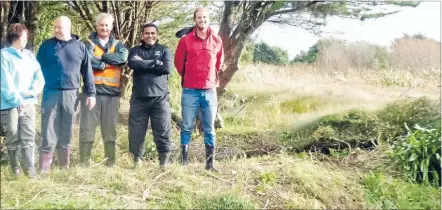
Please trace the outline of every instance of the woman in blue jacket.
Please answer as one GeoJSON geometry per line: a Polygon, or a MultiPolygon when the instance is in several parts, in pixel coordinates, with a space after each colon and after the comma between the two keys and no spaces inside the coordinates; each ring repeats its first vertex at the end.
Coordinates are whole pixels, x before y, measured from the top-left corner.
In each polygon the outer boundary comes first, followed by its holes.
{"type": "Polygon", "coordinates": [[[41,93],[44,85],[44,80],[40,65],[31,51],[24,49],[27,43],[28,37],[28,29],[22,24],[11,24],[8,31],[7,40],[10,45],[8,48],[1,49],[1,99],[0,108],[1,124],[5,133],[5,141],[8,152],[9,162],[14,176],[19,176],[20,172],[19,165],[21,165],[25,173],[31,176],[35,176],[34,162],[35,140],[35,128],[36,110],[35,105],[38,101],[36,96],[41,93]],[[19,160],[19,156],[23,157],[19,160]]]}

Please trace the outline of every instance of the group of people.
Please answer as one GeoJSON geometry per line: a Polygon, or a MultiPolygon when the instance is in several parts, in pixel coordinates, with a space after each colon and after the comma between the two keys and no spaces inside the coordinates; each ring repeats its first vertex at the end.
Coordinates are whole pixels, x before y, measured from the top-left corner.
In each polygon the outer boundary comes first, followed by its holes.
{"type": "MultiPolygon", "coordinates": [[[[169,163],[171,152],[171,113],[169,101],[168,79],[172,69],[172,51],[158,42],[159,30],[155,24],[149,23],[142,26],[140,44],[130,49],[112,35],[114,18],[109,13],[100,13],[96,19],[96,29],[85,41],[81,41],[77,35],[71,34],[71,20],[65,16],[58,17],[54,24],[54,37],[43,41],[35,58],[31,51],[25,49],[28,38],[28,31],[23,24],[11,24],[8,30],[7,37],[10,46],[1,50],[1,124],[5,133],[5,142],[12,171],[14,176],[20,176],[20,165],[26,175],[33,176],[37,174],[34,168],[36,105],[38,101],[37,96],[42,93],[41,110],[41,129],[42,139],[39,158],[39,174],[48,173],[51,167],[55,150],[60,168],[69,168],[73,128],[76,117],[76,106],[80,105],[79,144],[80,164],[85,166],[89,164],[97,126],[100,126],[107,166],[115,165],[116,155],[117,128],[121,80],[123,66],[127,64],[133,71],[133,88],[130,100],[129,123],[129,152],[133,154],[134,167],[139,166],[145,152],[144,145],[149,118],[159,158],[159,164],[163,167],[169,163]]],[[[180,135],[181,141],[181,165],[187,165],[189,146],[197,113],[201,112],[206,152],[206,170],[219,171],[214,165],[215,135],[214,125],[217,109],[217,98],[218,74],[222,67],[224,56],[222,40],[209,26],[209,12],[204,8],[197,8],[194,13],[195,25],[179,41],[174,58],[175,67],[182,79],[182,122],[180,135]]]]}

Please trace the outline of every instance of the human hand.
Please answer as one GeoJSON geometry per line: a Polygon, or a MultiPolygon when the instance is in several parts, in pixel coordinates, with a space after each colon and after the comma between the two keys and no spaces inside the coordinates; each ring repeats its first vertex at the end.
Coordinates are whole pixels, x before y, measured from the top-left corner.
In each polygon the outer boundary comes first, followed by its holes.
{"type": "Polygon", "coordinates": [[[96,102],[96,98],[94,97],[87,97],[86,104],[89,110],[90,110],[95,106],[96,102]]]}

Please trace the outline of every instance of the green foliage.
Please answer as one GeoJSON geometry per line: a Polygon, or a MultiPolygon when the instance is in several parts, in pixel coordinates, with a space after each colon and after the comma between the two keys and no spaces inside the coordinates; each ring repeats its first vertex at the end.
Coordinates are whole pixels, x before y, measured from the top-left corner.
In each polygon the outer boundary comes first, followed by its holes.
{"type": "Polygon", "coordinates": [[[244,49],[240,58],[240,62],[243,64],[248,64],[253,63],[253,59],[254,53],[253,55],[255,45],[252,43],[247,43],[244,49]]]}
{"type": "Polygon", "coordinates": [[[375,55],[374,62],[376,62],[376,66],[372,66],[375,67],[377,69],[387,69],[390,67],[391,61],[391,55],[385,47],[377,46],[375,46],[375,51],[376,49],[375,55]]]}
{"type": "Polygon", "coordinates": [[[422,182],[426,184],[440,185],[440,180],[441,160],[440,156],[441,150],[441,129],[429,129],[423,128],[418,125],[414,125],[414,132],[407,127],[408,134],[403,136],[398,137],[393,146],[391,156],[396,165],[404,171],[407,177],[413,181],[422,182]]]}
{"type": "Polygon", "coordinates": [[[277,178],[276,179],[276,174],[273,172],[267,172],[269,173],[264,173],[260,174],[259,178],[258,179],[257,191],[259,194],[264,195],[267,188],[275,183],[277,178]]]}
{"type": "Polygon", "coordinates": [[[353,110],[326,116],[305,126],[292,131],[283,132],[281,139],[282,143],[295,149],[301,151],[308,149],[314,146],[318,149],[326,149],[325,152],[331,152],[329,148],[339,149],[346,148],[348,145],[360,147],[370,147],[377,142],[386,141],[392,143],[398,140],[397,137],[401,136],[407,132],[405,124],[411,125],[418,124],[429,128],[440,129],[440,116],[437,102],[432,101],[425,97],[414,100],[403,100],[392,103],[388,105],[383,109],[379,111],[353,110]]]}
{"type": "Polygon", "coordinates": [[[41,14],[35,36],[35,51],[38,52],[39,47],[44,40],[53,37],[53,28],[54,22],[56,18],[62,15],[68,16],[71,20],[72,24],[72,33],[79,35],[82,39],[82,35],[86,32],[84,32],[85,27],[83,27],[82,22],[78,16],[71,10],[69,8],[65,2],[51,1],[43,1],[40,6],[41,10],[41,14]]]}
{"type": "Polygon", "coordinates": [[[395,179],[387,176],[382,173],[372,173],[364,176],[361,182],[364,186],[366,190],[366,194],[368,201],[372,204],[374,209],[440,209],[441,206],[440,201],[440,189],[425,185],[412,184],[399,179],[395,179]]]}
{"type": "Polygon", "coordinates": [[[332,44],[333,41],[329,39],[320,39],[320,40],[309,48],[308,52],[301,51],[291,62],[292,63],[308,63],[310,64],[316,62],[317,58],[322,50],[328,47],[332,44]]]}
{"type": "Polygon", "coordinates": [[[288,63],[288,52],[278,47],[272,47],[265,43],[259,43],[255,45],[253,53],[253,62],[256,63],[262,62],[263,63],[278,65],[283,65],[288,63]]]}
{"type": "Polygon", "coordinates": [[[338,139],[348,141],[357,141],[355,142],[373,140],[377,139],[382,132],[383,123],[380,121],[376,115],[368,111],[359,110],[355,110],[336,115],[332,115],[324,117],[319,124],[317,128],[313,133],[313,136],[318,140],[323,140],[338,139]],[[326,134],[324,135],[318,135],[320,134],[326,134]]]}
{"type": "Polygon", "coordinates": [[[397,101],[389,104],[382,110],[377,113],[377,114],[382,121],[386,122],[388,133],[385,133],[389,140],[394,140],[396,137],[406,133],[407,131],[405,125],[413,125],[418,124],[424,127],[437,129],[441,127],[440,120],[440,102],[434,101],[426,97],[422,97],[414,100],[412,99],[406,99],[397,101]]]}

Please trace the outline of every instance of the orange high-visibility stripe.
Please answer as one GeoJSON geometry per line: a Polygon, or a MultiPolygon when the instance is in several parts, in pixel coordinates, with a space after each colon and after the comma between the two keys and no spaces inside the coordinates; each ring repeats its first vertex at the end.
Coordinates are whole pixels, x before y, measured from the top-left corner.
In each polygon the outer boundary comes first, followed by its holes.
{"type": "MultiPolygon", "coordinates": [[[[119,87],[120,85],[120,80],[122,72],[122,68],[120,67],[114,66],[107,64],[106,65],[107,67],[102,71],[94,71],[95,83],[96,84],[103,84],[114,87],[119,87]]],[[[104,54],[104,50],[100,47],[91,41],[93,40],[88,39],[88,40],[91,44],[93,48],[93,55],[96,56],[101,56],[104,54]]],[[[118,43],[118,40],[114,40],[110,49],[109,48],[109,53],[114,53],[115,51],[116,44],[118,43]]]]}

